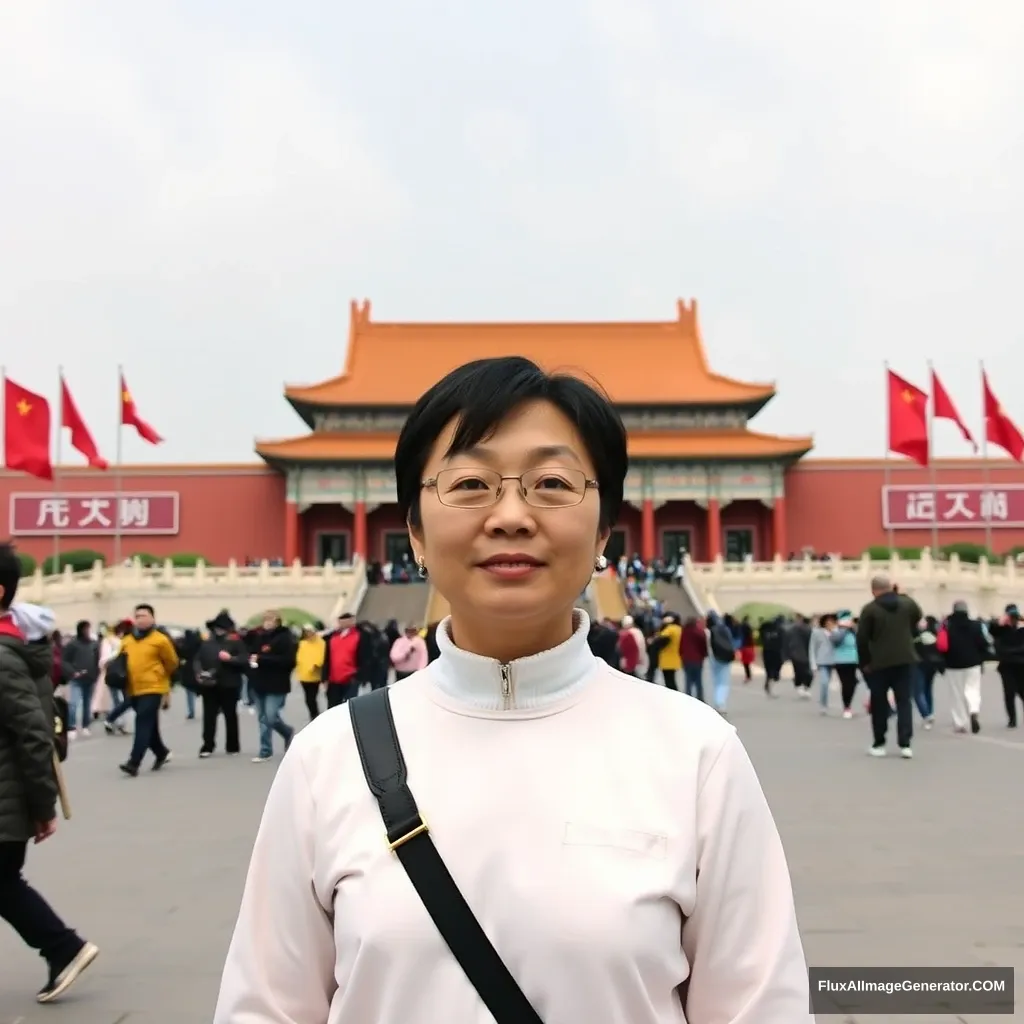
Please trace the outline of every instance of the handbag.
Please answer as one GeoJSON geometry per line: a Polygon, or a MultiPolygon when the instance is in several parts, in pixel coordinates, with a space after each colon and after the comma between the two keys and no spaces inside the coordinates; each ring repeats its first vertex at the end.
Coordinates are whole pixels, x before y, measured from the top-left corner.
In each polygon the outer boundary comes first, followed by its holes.
{"type": "Polygon", "coordinates": [[[389,850],[396,855],[439,932],[497,1024],[544,1024],[504,963],[468,905],[433,842],[428,827],[407,784],[407,769],[395,726],[387,687],[348,701],[354,735],[367,785],[377,801],[385,827],[389,850]]]}

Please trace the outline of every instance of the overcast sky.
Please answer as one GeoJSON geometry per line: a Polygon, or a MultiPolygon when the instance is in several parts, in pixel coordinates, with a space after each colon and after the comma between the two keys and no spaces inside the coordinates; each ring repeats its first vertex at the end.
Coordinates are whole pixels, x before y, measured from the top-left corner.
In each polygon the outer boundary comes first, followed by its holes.
{"type": "MultiPolygon", "coordinates": [[[[113,456],[117,405],[116,364],[122,361],[141,414],[168,438],[159,450],[126,436],[125,461],[247,460],[255,437],[289,437],[306,429],[282,399],[283,382],[312,383],[338,373],[344,358],[350,297],[369,297],[379,319],[669,319],[679,296],[698,297],[710,361],[723,374],[777,382],[779,395],[754,423],[765,432],[813,433],[820,456],[879,456],[884,446],[883,362],[924,385],[930,357],[973,428],[980,418],[979,358],[983,357],[1007,410],[1023,422],[1021,278],[1024,267],[1024,4],[1017,0],[771,0],[431,0],[391,0],[380,5],[329,0],[64,0],[0,0],[0,358],[16,381],[55,397],[59,363],[103,450],[113,456]]],[[[939,426],[939,454],[965,453],[954,427],[939,426]]]]}

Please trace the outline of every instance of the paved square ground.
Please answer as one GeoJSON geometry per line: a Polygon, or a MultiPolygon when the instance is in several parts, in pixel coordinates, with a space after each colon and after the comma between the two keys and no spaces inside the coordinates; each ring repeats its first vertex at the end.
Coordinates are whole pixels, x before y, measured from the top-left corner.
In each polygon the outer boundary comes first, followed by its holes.
{"type": "MultiPolygon", "coordinates": [[[[854,721],[820,717],[816,703],[794,701],[791,684],[782,683],[778,700],[766,701],[759,684],[734,687],[732,716],[761,775],[789,854],[809,961],[816,965],[1003,965],[1024,968],[1024,810],[1021,799],[1024,770],[1024,737],[1007,731],[997,677],[986,677],[980,737],[953,737],[948,727],[941,679],[937,682],[940,728],[917,736],[914,761],[868,759],[869,731],[863,712],[854,721]]],[[[129,741],[99,735],[77,743],[68,767],[75,814],[53,840],[30,852],[28,874],[66,919],[102,947],[102,955],[62,1005],[38,1007],[31,996],[43,981],[43,964],[0,922],[0,1024],[210,1024],[224,954],[236,912],[251,843],[274,764],[251,765],[256,739],[255,719],[243,716],[244,758],[198,761],[198,722],[183,722],[182,700],[177,697],[165,730],[177,759],[164,773],[126,780],[115,769],[129,741]]],[[[299,698],[291,697],[288,710],[295,723],[306,717],[299,698]]],[[[862,1017],[862,1023],[885,1024],[898,1018],[862,1017]]],[[[964,1017],[971,1024],[1010,1018],[964,1017]]]]}

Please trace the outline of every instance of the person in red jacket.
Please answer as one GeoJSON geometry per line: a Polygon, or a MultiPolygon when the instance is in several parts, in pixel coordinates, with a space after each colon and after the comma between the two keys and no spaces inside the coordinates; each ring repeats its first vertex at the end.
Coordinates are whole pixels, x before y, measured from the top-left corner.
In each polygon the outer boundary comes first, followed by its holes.
{"type": "Polygon", "coordinates": [[[361,635],[351,614],[345,613],[338,617],[338,628],[326,637],[322,679],[326,685],[328,709],[339,706],[358,694],[359,680],[361,635]]]}
{"type": "Polygon", "coordinates": [[[643,659],[641,646],[642,636],[634,624],[632,616],[625,616],[622,621],[618,637],[618,647],[621,671],[630,675],[641,675],[639,669],[643,659]]]}
{"type": "Polygon", "coordinates": [[[681,637],[680,648],[686,694],[703,701],[703,667],[708,655],[707,633],[704,624],[692,616],[684,623],[681,637]]]}

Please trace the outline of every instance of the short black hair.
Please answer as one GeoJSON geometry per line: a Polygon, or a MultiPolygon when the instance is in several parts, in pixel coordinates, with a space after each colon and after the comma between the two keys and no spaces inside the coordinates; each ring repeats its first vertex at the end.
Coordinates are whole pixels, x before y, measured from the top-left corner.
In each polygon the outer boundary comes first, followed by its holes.
{"type": "Polygon", "coordinates": [[[420,501],[423,475],[430,450],[448,423],[457,416],[459,421],[447,455],[462,453],[493,436],[503,420],[525,401],[546,400],[567,416],[577,428],[595,468],[599,486],[600,528],[611,529],[620,514],[628,462],[625,426],[609,398],[596,387],[568,373],[547,373],[534,362],[520,355],[474,360],[453,370],[421,396],[407,418],[397,442],[394,459],[398,502],[403,518],[414,526],[420,525],[420,501]]]}
{"type": "Polygon", "coordinates": [[[135,606],[134,610],[136,613],[140,611],[145,611],[155,618],[155,611],[152,605],[148,603],[140,603],[135,606]]]}
{"type": "Polygon", "coordinates": [[[0,609],[7,611],[15,599],[22,571],[21,561],[13,544],[9,542],[0,543],[0,585],[3,589],[3,593],[0,597],[0,609]]]}

